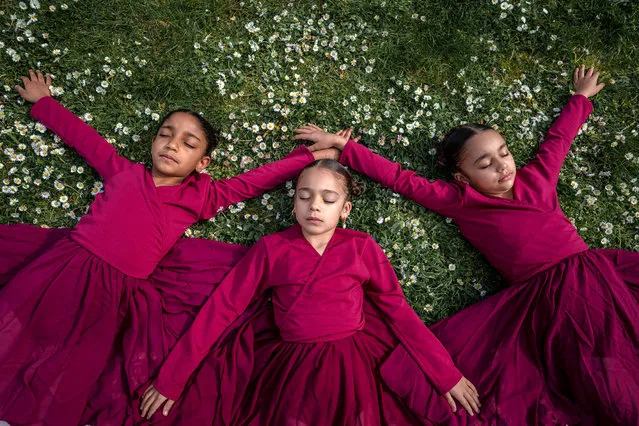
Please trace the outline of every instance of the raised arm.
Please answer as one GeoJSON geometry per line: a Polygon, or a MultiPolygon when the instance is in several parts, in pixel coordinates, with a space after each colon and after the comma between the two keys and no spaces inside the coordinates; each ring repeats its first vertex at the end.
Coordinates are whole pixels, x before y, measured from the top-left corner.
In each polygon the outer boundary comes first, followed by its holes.
{"type": "Polygon", "coordinates": [[[562,164],[579,130],[594,108],[588,98],[596,95],[606,84],[598,82],[599,74],[593,67],[587,70],[583,64],[574,70],[573,80],[575,91],[575,95],[571,97],[555,122],[551,127],[544,141],[540,147],[535,158],[523,169],[535,173],[554,188],[557,183],[562,164]]]}
{"type": "Polygon", "coordinates": [[[53,132],[62,138],[65,143],[76,150],[86,161],[92,167],[106,180],[132,165],[127,159],[118,154],[115,148],[110,144],[91,127],[81,120],[51,97],[43,97],[34,104],[31,110],[31,115],[53,132]]]}
{"type": "Polygon", "coordinates": [[[161,367],[158,377],[153,385],[161,395],[172,400],[177,400],[189,378],[210,350],[219,337],[234,320],[242,314],[256,293],[260,293],[265,289],[268,273],[268,260],[264,239],[257,242],[228,274],[213,292],[196,317],[192,325],[180,339],[168,356],[161,367]]]}
{"type": "Polygon", "coordinates": [[[449,182],[438,180],[432,182],[412,171],[404,170],[400,165],[374,153],[364,146],[353,141],[349,141],[344,147],[340,160],[345,165],[360,173],[365,174],[375,181],[433,211],[448,216],[454,216],[454,212],[461,206],[461,196],[458,188],[449,182]]]}
{"type": "Polygon", "coordinates": [[[316,159],[306,146],[300,146],[281,160],[272,162],[237,176],[230,178],[211,181],[208,200],[205,204],[200,219],[207,219],[216,215],[218,210],[241,201],[258,196],[297,176],[304,167],[316,159]]]}
{"type": "Polygon", "coordinates": [[[23,85],[14,87],[25,100],[34,104],[31,110],[32,116],[63,139],[67,145],[72,147],[106,180],[132,164],[128,160],[118,155],[116,150],[93,129],[53,99],[49,89],[52,82],[50,75],[43,75],[40,70],[35,71],[29,70],[29,77],[21,77],[23,85]]]}
{"type": "Polygon", "coordinates": [[[554,187],[556,186],[562,165],[575,137],[593,109],[591,102],[585,96],[578,94],[574,94],[569,100],[554,123],[549,130],[546,137],[537,152],[535,156],[524,169],[534,172],[542,179],[548,182],[554,187]]]}

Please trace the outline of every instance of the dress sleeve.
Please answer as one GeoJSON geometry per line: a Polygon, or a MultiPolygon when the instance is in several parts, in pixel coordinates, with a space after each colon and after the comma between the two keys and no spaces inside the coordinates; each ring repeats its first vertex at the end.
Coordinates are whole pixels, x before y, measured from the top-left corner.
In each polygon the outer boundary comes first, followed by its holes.
{"type": "Polygon", "coordinates": [[[269,163],[237,176],[228,179],[212,180],[209,190],[208,197],[201,214],[201,219],[207,219],[216,215],[218,210],[241,201],[258,196],[297,176],[305,166],[314,161],[313,155],[306,146],[300,146],[281,160],[269,163]]]}
{"type": "Polygon", "coordinates": [[[393,269],[381,247],[371,238],[368,242],[367,246],[363,253],[364,261],[370,274],[369,282],[365,286],[366,293],[376,307],[383,313],[395,335],[432,384],[442,395],[451,390],[462,378],[462,374],[456,367],[448,352],[437,338],[431,332],[407,302],[405,298],[393,269]]]}
{"type": "Polygon", "coordinates": [[[547,135],[538,150],[535,156],[523,169],[535,174],[546,183],[554,188],[557,184],[561,167],[574,139],[582,126],[592,111],[593,107],[590,101],[584,95],[574,95],[569,100],[557,119],[549,130],[547,135]]]}
{"type": "Polygon", "coordinates": [[[54,133],[61,137],[66,144],[76,150],[90,166],[94,168],[102,178],[106,180],[132,166],[131,162],[118,154],[115,148],[110,144],[91,127],[81,120],[51,97],[43,97],[35,103],[31,109],[31,115],[54,133]]]}
{"type": "Polygon", "coordinates": [[[448,182],[440,180],[431,181],[418,175],[414,171],[403,170],[400,165],[374,153],[364,146],[353,141],[349,141],[345,146],[340,158],[340,162],[358,172],[368,176],[375,181],[388,188],[414,201],[428,209],[443,215],[452,217],[461,204],[462,200],[460,191],[458,187],[448,182]]]}
{"type": "Polygon", "coordinates": [[[189,378],[203,360],[217,340],[230,324],[243,313],[255,295],[260,293],[265,289],[268,273],[268,263],[266,246],[263,239],[254,245],[221,282],[204,304],[191,326],[181,338],[169,354],[161,367],[158,378],[152,383],[160,393],[170,399],[177,400],[182,392],[189,378]]]}

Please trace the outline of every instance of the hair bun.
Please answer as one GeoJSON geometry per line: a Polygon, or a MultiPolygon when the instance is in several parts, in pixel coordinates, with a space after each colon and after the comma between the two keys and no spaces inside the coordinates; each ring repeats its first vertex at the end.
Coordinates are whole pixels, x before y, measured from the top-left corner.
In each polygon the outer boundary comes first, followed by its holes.
{"type": "Polygon", "coordinates": [[[366,188],[364,183],[363,182],[359,182],[357,179],[353,178],[352,180],[351,187],[351,194],[354,196],[359,196],[364,192],[366,188]]]}

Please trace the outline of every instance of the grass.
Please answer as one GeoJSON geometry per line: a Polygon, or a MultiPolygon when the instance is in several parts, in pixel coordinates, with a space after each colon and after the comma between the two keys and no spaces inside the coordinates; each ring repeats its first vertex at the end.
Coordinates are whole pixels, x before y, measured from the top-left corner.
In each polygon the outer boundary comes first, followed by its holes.
{"type": "MultiPolygon", "coordinates": [[[[0,223],[22,222],[50,226],[72,226],[86,210],[101,179],[49,133],[40,134],[12,88],[30,66],[55,74],[54,85],[65,91],[58,99],[78,115],[91,114],[91,123],[128,158],[148,162],[150,141],[157,124],[153,114],[184,106],[201,112],[223,130],[227,139],[216,152],[210,171],[214,177],[231,176],[286,154],[296,145],[289,140],[294,127],[310,121],[333,130],[353,125],[368,146],[428,177],[445,177],[432,154],[442,134],[461,121],[481,121],[500,126],[520,166],[531,157],[557,112],[569,97],[571,71],[581,62],[598,67],[607,86],[594,100],[595,110],[584,133],[579,136],[563,169],[559,185],[561,205],[591,246],[639,250],[639,86],[637,56],[639,45],[639,5],[631,1],[524,1],[517,3],[483,1],[295,1],[112,0],[53,2],[40,0],[39,5],[0,2],[0,150],[1,181],[0,223]]],[[[484,297],[499,288],[499,276],[446,220],[361,177],[368,189],[355,202],[349,226],[372,234],[387,251],[413,307],[430,324],[484,297]]],[[[187,235],[248,244],[291,223],[289,188],[281,188],[262,198],[235,206],[211,221],[192,226],[187,235]]]]}

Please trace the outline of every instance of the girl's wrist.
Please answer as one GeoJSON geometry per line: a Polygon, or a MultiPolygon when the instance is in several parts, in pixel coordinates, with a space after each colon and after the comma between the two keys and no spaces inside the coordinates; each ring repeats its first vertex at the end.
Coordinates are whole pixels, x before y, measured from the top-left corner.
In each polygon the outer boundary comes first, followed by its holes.
{"type": "Polygon", "coordinates": [[[339,150],[343,150],[345,146],[348,141],[341,137],[337,136],[336,136],[333,143],[333,147],[339,149],[339,150]]]}

